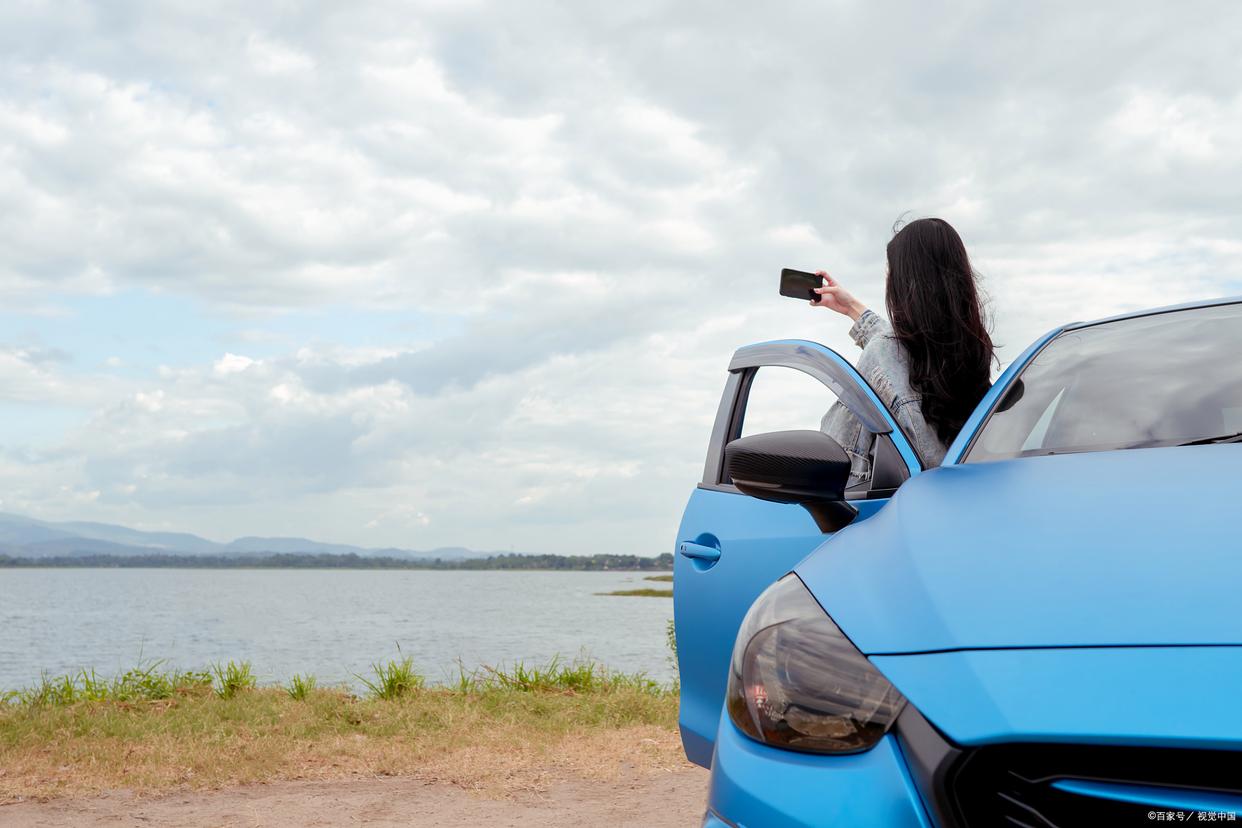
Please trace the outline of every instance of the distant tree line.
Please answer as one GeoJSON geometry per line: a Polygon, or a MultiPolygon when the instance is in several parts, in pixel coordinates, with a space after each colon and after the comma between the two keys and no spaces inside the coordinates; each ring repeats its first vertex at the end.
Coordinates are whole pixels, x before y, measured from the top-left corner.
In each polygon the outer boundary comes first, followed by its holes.
{"type": "Polygon", "coordinates": [[[554,570],[577,571],[665,571],[672,569],[673,557],[669,552],[654,557],[602,554],[585,556],[505,554],[480,558],[452,559],[408,559],[389,557],[365,557],[354,554],[314,554],[280,553],[265,555],[178,555],[153,553],[136,555],[107,555],[95,554],[68,556],[30,557],[0,556],[0,568],[54,567],[67,568],[181,568],[260,569],[280,568],[303,569],[401,569],[424,570],[554,570]]]}

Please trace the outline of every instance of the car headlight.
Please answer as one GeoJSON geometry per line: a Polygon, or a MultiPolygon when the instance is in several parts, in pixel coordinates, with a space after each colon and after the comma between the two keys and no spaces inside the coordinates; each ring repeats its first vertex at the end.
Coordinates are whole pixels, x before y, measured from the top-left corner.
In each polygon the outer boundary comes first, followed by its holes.
{"type": "Polygon", "coordinates": [[[875,745],[891,726],[907,701],[846,637],[823,610],[798,577],[792,573],[769,587],[755,602],[742,623],[734,649],[727,693],[727,708],[733,722],[748,736],[772,746],[809,752],[840,753],[863,751],[875,745]]]}

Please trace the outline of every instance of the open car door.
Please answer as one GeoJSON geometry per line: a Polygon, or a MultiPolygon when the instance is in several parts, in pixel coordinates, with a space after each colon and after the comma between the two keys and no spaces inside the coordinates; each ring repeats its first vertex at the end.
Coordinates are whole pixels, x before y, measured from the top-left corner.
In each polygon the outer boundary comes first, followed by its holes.
{"type": "Polygon", "coordinates": [[[725,463],[725,446],[741,437],[767,431],[796,415],[794,402],[818,396],[794,425],[815,430],[828,407],[839,401],[875,436],[869,479],[846,490],[846,501],[859,511],[855,520],[866,519],[880,508],[900,484],[922,470],[915,451],[879,398],[847,360],[820,344],[790,340],[744,346],[733,355],[709,445],[703,479],[689,499],[677,536],[674,572],[674,609],[681,688],[679,724],[686,754],[692,762],[709,767],[724,699],[731,653],[739,625],[756,596],[830,537],[803,506],[757,499],[743,494],[731,481],[725,463]],[[768,375],[791,377],[811,387],[807,397],[776,386],[778,393],[766,393],[768,375]]]}

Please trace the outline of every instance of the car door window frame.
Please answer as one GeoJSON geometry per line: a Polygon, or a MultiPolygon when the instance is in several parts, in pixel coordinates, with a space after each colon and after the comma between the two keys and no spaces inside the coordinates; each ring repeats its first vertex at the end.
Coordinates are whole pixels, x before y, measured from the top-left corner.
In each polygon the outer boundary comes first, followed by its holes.
{"type": "Polygon", "coordinates": [[[835,394],[837,398],[862,424],[866,430],[876,435],[876,456],[884,461],[873,480],[882,472],[890,485],[874,488],[870,482],[847,492],[847,500],[890,496],[897,486],[921,470],[921,463],[910,441],[881,402],[874,390],[849,362],[832,350],[813,342],[790,340],[761,343],[737,349],[730,363],[729,373],[716,415],[700,488],[734,492],[739,491],[725,479],[723,447],[740,436],[754,378],[760,368],[782,367],[791,368],[813,377],[835,394]],[[903,452],[894,439],[896,434],[908,451],[903,452]]]}

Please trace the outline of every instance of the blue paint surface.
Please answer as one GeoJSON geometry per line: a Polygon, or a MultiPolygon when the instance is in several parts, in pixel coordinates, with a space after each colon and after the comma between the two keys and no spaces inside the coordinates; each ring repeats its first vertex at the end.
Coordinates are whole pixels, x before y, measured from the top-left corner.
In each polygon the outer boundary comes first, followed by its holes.
{"type": "Polygon", "coordinates": [[[931,826],[895,740],[886,736],[873,750],[860,754],[825,756],[797,753],[766,747],[744,736],[726,717],[721,724],[709,791],[708,805],[735,825],[751,828],[811,828],[815,826],[834,826],[900,828],[927,828],[931,826]]]}
{"type": "Polygon", "coordinates": [[[1182,811],[1206,812],[1218,815],[1225,814],[1242,815],[1242,798],[1202,791],[1190,791],[1174,788],[1116,784],[1076,779],[1053,782],[1052,787],[1073,794],[1136,804],[1158,809],[1182,811]]]}
{"type": "Polygon", "coordinates": [[[1101,648],[973,651],[911,656],[873,656],[870,661],[950,740],[962,746],[1007,742],[1053,742],[1242,750],[1242,706],[1237,703],[1242,680],[1242,647],[1189,647],[1101,648]]]}
{"type": "Polygon", "coordinates": [[[1237,543],[1238,470],[1242,467],[1242,443],[1045,456],[938,468],[907,482],[875,518],[846,528],[797,569],[800,576],[845,633],[865,654],[899,653],[962,648],[1218,644],[1242,644],[1242,612],[1238,612],[1242,565],[1237,543]]]}

